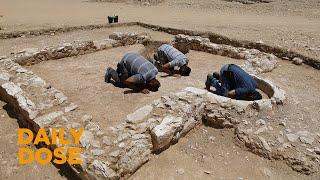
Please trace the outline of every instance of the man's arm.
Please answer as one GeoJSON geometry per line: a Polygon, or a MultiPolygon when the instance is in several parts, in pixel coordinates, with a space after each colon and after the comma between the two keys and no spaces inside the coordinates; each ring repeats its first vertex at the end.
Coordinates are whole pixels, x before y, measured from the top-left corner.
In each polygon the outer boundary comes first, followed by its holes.
{"type": "Polygon", "coordinates": [[[209,75],[207,76],[206,87],[207,89],[211,87],[209,86],[213,86],[216,90],[216,94],[223,96],[228,96],[228,89],[226,85],[227,85],[227,82],[223,81],[220,85],[219,80],[218,80],[211,75],[209,75]]]}
{"type": "Polygon", "coordinates": [[[145,84],[144,84],[140,82],[139,81],[137,77],[138,76],[132,76],[128,78],[124,81],[124,84],[129,88],[135,90],[133,91],[141,92],[145,94],[149,93],[148,89],[145,88],[145,84]]]}
{"type": "Polygon", "coordinates": [[[238,99],[242,99],[246,96],[251,92],[252,92],[252,89],[250,88],[236,88],[235,91],[235,97],[238,99]]]}

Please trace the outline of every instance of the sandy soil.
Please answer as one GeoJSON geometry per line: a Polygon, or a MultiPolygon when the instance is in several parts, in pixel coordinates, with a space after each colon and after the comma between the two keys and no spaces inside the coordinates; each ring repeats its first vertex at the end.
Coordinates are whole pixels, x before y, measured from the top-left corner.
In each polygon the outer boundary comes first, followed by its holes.
{"type": "Polygon", "coordinates": [[[148,164],[137,171],[131,178],[132,180],[147,179],[161,180],[168,179],[172,180],[175,179],[179,180],[194,179],[213,179],[236,180],[241,178],[246,179],[257,179],[261,180],[268,179],[291,180],[308,179],[315,179],[318,177],[310,177],[291,171],[289,167],[282,163],[274,161],[270,161],[262,158],[240,148],[233,143],[234,139],[232,139],[233,132],[229,131],[223,131],[206,127],[199,127],[201,128],[195,129],[177,144],[171,147],[159,156],[154,157],[148,164]]]}
{"type": "MultiPolygon", "coordinates": [[[[109,127],[115,125],[129,113],[163,95],[175,92],[188,86],[192,86],[202,88],[206,74],[226,63],[239,64],[243,61],[194,51],[187,54],[193,71],[191,77],[173,78],[159,78],[162,85],[160,91],[149,95],[137,94],[123,94],[129,89],[119,89],[103,82],[104,66],[109,65],[114,66],[121,57],[123,52],[144,50],[142,45],[134,46],[118,48],[74,58],[68,58],[56,61],[45,62],[29,67],[33,71],[62,91],[83,109],[93,114],[95,119],[103,127],[109,127]],[[176,86],[171,86],[173,81],[176,86]]],[[[293,171],[283,163],[269,161],[245,151],[234,145],[231,135],[225,132],[202,127],[184,139],[175,146],[154,159],[135,174],[132,179],[150,178],[155,179],[164,179],[168,176],[173,179],[209,179],[216,177],[223,179],[236,179],[240,177],[247,179],[317,179],[320,175],[304,176],[293,171]],[[212,144],[208,143],[209,136],[216,138],[212,144]],[[203,171],[210,171],[209,175],[203,171]],[[166,166],[171,163],[174,166],[166,166]],[[149,172],[158,172],[156,174],[149,172]]],[[[312,132],[320,132],[319,126],[309,126],[318,122],[320,101],[318,92],[319,84],[315,83],[320,81],[320,77],[317,71],[307,66],[297,66],[285,61],[280,61],[279,67],[272,72],[263,75],[285,89],[288,94],[288,100],[286,104],[278,109],[275,118],[284,119],[288,122],[287,128],[296,129],[306,129],[312,132]],[[308,85],[307,93],[302,89],[308,85]],[[300,83],[292,83],[293,80],[300,83]]]]}
{"type": "Polygon", "coordinates": [[[64,43],[69,43],[75,41],[98,40],[102,40],[108,38],[111,33],[116,32],[136,32],[138,33],[145,32],[151,35],[152,40],[167,41],[172,41],[175,36],[168,34],[150,30],[150,29],[143,28],[139,26],[131,26],[129,27],[119,27],[99,29],[94,30],[90,31],[77,31],[59,34],[52,36],[41,36],[29,38],[5,39],[0,39],[0,45],[1,43],[0,51],[0,55],[8,55],[13,52],[17,52],[23,49],[28,48],[37,48],[41,49],[45,47],[52,46],[62,45],[64,43]]]}
{"type": "Polygon", "coordinates": [[[161,77],[163,74],[158,77],[161,83],[160,91],[146,95],[138,93],[132,94],[128,88],[123,89],[117,88],[110,84],[104,83],[104,74],[107,66],[116,67],[117,62],[121,59],[125,52],[136,51],[138,52],[143,50],[145,46],[139,45],[133,45],[135,46],[117,48],[109,50],[72,58],[67,58],[56,61],[48,61],[28,67],[34,72],[44,78],[44,79],[63,92],[74,102],[89,113],[93,115],[103,128],[114,126],[129,113],[143,106],[164,95],[181,90],[189,86],[203,88],[206,75],[215,69],[218,69],[223,63],[241,63],[241,61],[229,58],[191,51],[188,55],[192,69],[192,73],[190,77],[161,77]]]}
{"type": "MultiPolygon", "coordinates": [[[[5,102],[0,101],[0,120],[1,124],[0,129],[0,179],[8,179],[12,180],[16,179],[25,180],[29,179],[38,180],[43,180],[56,179],[54,180],[66,179],[58,173],[60,171],[51,164],[49,164],[44,166],[37,163],[34,163],[26,165],[19,165],[17,156],[19,147],[17,144],[17,135],[19,126],[16,119],[10,117],[5,109],[9,109],[5,102]]],[[[34,149],[36,147],[30,146],[29,147],[34,149]]]]}
{"type": "Polygon", "coordinates": [[[91,3],[81,0],[30,0],[26,1],[22,0],[1,0],[0,13],[4,17],[0,18],[0,27],[2,27],[4,32],[16,30],[35,29],[46,27],[59,26],[64,26],[106,23],[106,16],[115,14],[120,15],[120,22],[136,21],[140,21],[167,26],[216,32],[234,38],[256,41],[262,41],[268,44],[278,45],[301,52],[308,55],[316,57],[320,55],[320,20],[320,2],[317,0],[302,1],[298,0],[275,0],[271,3],[261,3],[250,5],[244,5],[240,3],[232,2],[228,2],[221,0],[189,0],[167,1],[156,6],[140,6],[135,4],[113,3],[91,3]]]}

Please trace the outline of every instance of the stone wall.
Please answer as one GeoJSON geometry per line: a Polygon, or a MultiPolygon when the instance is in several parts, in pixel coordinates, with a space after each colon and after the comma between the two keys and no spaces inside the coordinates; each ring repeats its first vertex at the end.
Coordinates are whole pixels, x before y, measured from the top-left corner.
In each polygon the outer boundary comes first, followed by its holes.
{"type": "Polygon", "coordinates": [[[40,50],[37,48],[28,48],[13,54],[11,58],[16,62],[21,65],[31,65],[36,64],[42,61],[53,60],[74,56],[86,54],[102,50],[104,50],[121,46],[134,45],[132,44],[142,43],[150,39],[149,35],[145,33],[124,33],[116,32],[110,35],[110,39],[97,40],[93,41],[76,41],[72,43],[65,43],[59,46],[53,47],[48,47],[40,50]]]}
{"type": "Polygon", "coordinates": [[[240,47],[235,47],[228,45],[217,44],[210,42],[209,38],[205,38],[198,36],[191,36],[180,34],[175,36],[174,46],[183,52],[187,52],[190,50],[194,50],[201,51],[217,55],[230,57],[232,58],[245,60],[243,67],[246,71],[253,74],[257,74],[269,72],[276,68],[277,64],[277,57],[272,54],[262,52],[258,50],[254,49],[248,49],[240,47]]]}
{"type": "Polygon", "coordinates": [[[135,22],[130,22],[126,23],[107,24],[89,25],[80,26],[62,27],[55,27],[51,28],[34,30],[22,31],[8,32],[4,32],[0,33],[0,39],[7,39],[23,37],[31,37],[45,35],[57,35],[55,34],[70,32],[78,30],[90,30],[97,29],[114,27],[129,26],[137,25],[137,23],[135,22]]]}
{"type": "Polygon", "coordinates": [[[0,33],[0,39],[5,39],[23,37],[28,37],[44,35],[53,35],[53,34],[69,32],[77,30],[88,30],[104,28],[122,26],[129,26],[138,25],[142,27],[175,35],[182,34],[193,36],[199,36],[207,38],[213,43],[219,44],[223,44],[232,46],[237,47],[242,47],[250,49],[256,49],[262,52],[273,54],[279,58],[287,60],[293,60],[294,58],[298,58],[302,59],[304,63],[313,67],[320,70],[320,60],[318,59],[309,57],[304,55],[284,48],[276,47],[261,43],[242,40],[232,39],[222,35],[216,33],[210,32],[205,32],[166,27],[140,22],[127,22],[129,23],[107,24],[94,25],[80,26],[67,27],[57,28],[53,28],[36,30],[24,31],[8,32],[0,33]]]}
{"type": "MultiPolygon", "coordinates": [[[[83,179],[118,179],[121,177],[128,177],[151,158],[151,154],[155,153],[159,153],[177,142],[196,126],[202,123],[203,116],[207,117],[206,122],[212,121],[207,124],[217,124],[216,120],[228,119],[230,127],[234,127],[235,119],[229,118],[230,108],[235,112],[240,113],[251,107],[261,107],[256,109],[260,110],[271,108],[273,104],[284,100],[284,92],[272,84],[261,87],[269,87],[271,98],[264,100],[254,102],[238,101],[216,95],[203,90],[190,87],[180,92],[165,96],[151,104],[143,107],[130,114],[118,126],[107,129],[101,129],[91,116],[84,113],[61,92],[50,85],[32,72],[22,67],[10,59],[1,59],[0,64],[1,71],[0,78],[0,91],[1,99],[5,101],[12,106],[17,116],[17,119],[35,132],[40,128],[46,128],[48,132],[53,128],[76,128],[85,127],[85,131],[80,140],[80,146],[84,149],[84,153],[82,154],[83,162],[80,166],[69,166],[83,179]],[[208,115],[215,108],[215,113],[223,116],[212,115],[208,115]],[[208,108],[210,105],[215,107],[208,108]]],[[[266,81],[261,79],[261,83],[266,81]]],[[[224,127],[228,123],[223,123],[224,127]]],[[[67,133],[67,138],[71,135],[67,133]]]]}
{"type": "Polygon", "coordinates": [[[304,63],[316,69],[320,69],[320,60],[316,58],[312,58],[301,54],[294,51],[279,47],[272,46],[265,44],[257,42],[253,42],[245,40],[242,40],[232,39],[228,37],[212,32],[208,32],[188,30],[181,29],[161,26],[149,24],[141,22],[137,22],[140,26],[158,31],[164,32],[175,35],[182,34],[192,36],[200,36],[205,38],[209,38],[209,39],[212,43],[228,45],[236,47],[242,47],[250,49],[256,49],[262,52],[273,54],[279,58],[281,58],[285,60],[292,60],[297,57],[303,60],[303,64],[304,63]]]}

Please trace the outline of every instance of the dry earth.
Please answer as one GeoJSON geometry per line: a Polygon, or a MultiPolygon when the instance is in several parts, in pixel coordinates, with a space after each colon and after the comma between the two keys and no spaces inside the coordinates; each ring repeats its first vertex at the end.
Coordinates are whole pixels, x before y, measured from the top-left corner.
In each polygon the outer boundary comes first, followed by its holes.
{"type": "MultiPolygon", "coordinates": [[[[118,14],[121,21],[139,21],[184,29],[213,31],[233,38],[256,41],[262,41],[271,45],[278,45],[289,48],[310,56],[320,57],[320,2],[316,0],[304,1],[275,0],[270,3],[259,3],[248,5],[234,2],[202,0],[198,1],[186,0],[171,1],[162,3],[155,6],[139,6],[128,3],[91,3],[78,0],[61,1],[37,0],[0,0],[0,32],[4,32],[58,26],[66,26],[105,23],[107,15],[118,14]]],[[[226,63],[240,63],[239,60],[192,51],[188,55],[193,72],[191,76],[179,78],[172,77],[160,78],[162,84],[161,91],[149,95],[135,94],[123,94],[128,89],[119,89],[103,82],[104,70],[106,66],[115,66],[117,62],[125,52],[142,50],[144,46],[134,45],[56,61],[49,61],[28,67],[55,87],[61,90],[82,109],[91,113],[96,117],[102,127],[109,127],[115,125],[127,114],[161,96],[181,89],[187,86],[203,87],[203,82],[206,74],[226,63]]],[[[133,175],[132,179],[285,179],[320,179],[319,173],[308,176],[302,175],[293,171],[283,163],[270,161],[257,156],[234,145],[230,132],[203,127],[194,130],[177,144],[155,158],[140,169],[133,175]]],[[[319,88],[320,76],[319,71],[305,65],[299,66],[283,61],[275,71],[262,75],[274,82],[287,92],[288,102],[277,110],[277,119],[286,121],[286,129],[293,131],[300,129],[316,132],[320,132],[319,118],[320,98],[319,88]]],[[[64,179],[53,165],[42,166],[35,164],[24,166],[18,166],[16,157],[17,147],[16,131],[18,127],[17,121],[9,115],[3,107],[0,111],[1,122],[0,133],[0,141],[2,145],[0,149],[0,179],[64,179]]],[[[113,31],[124,31],[147,32],[151,33],[153,39],[169,41],[174,37],[164,33],[154,32],[137,26],[128,28],[124,27],[86,31],[78,31],[57,35],[1,40],[0,55],[7,55],[25,48],[54,45],[75,40],[104,39],[113,31]]],[[[1,101],[1,107],[6,105],[1,101]]]]}

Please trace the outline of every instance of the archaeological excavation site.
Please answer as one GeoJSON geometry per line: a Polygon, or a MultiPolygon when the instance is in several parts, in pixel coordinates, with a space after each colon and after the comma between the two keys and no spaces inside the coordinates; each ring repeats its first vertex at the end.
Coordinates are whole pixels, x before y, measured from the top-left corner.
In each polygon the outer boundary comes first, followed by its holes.
{"type": "MultiPolygon", "coordinates": [[[[163,169],[177,167],[173,164],[167,164],[163,157],[177,161],[187,155],[194,158],[196,162],[182,161],[192,168],[194,163],[203,162],[209,164],[224,164],[219,160],[232,153],[233,162],[217,168],[226,168],[230,166],[249,167],[246,159],[251,158],[252,168],[260,161],[269,165],[278,171],[294,173],[297,179],[320,179],[320,158],[319,83],[320,60],[284,48],[272,46],[265,43],[237,40],[211,32],[195,31],[161,26],[138,22],[130,22],[108,25],[93,25],[0,33],[1,43],[6,54],[0,57],[0,98],[12,118],[16,119],[20,127],[26,127],[35,132],[44,127],[49,134],[53,128],[86,128],[80,139],[82,164],[78,165],[67,164],[55,168],[64,170],[78,179],[142,179],[144,173],[154,173],[154,177],[163,169]],[[161,86],[158,92],[152,92],[147,95],[136,93],[126,88],[118,88],[104,82],[104,74],[107,67],[115,67],[126,52],[139,52],[149,60],[163,43],[171,44],[187,56],[192,70],[190,76],[172,77],[160,72],[158,75],[161,86]],[[220,96],[206,90],[204,85],[207,74],[219,69],[223,64],[237,64],[253,76],[263,99],[255,101],[243,101],[220,96]],[[227,153],[221,147],[234,150],[227,153]]],[[[206,176],[199,179],[215,179],[215,166],[204,166],[200,173],[206,176]]],[[[177,175],[187,174],[188,169],[176,168],[177,175]]],[[[278,179],[276,175],[267,170],[262,171],[272,179],[278,179]]],[[[52,151],[60,146],[49,146],[52,151]]]]}

